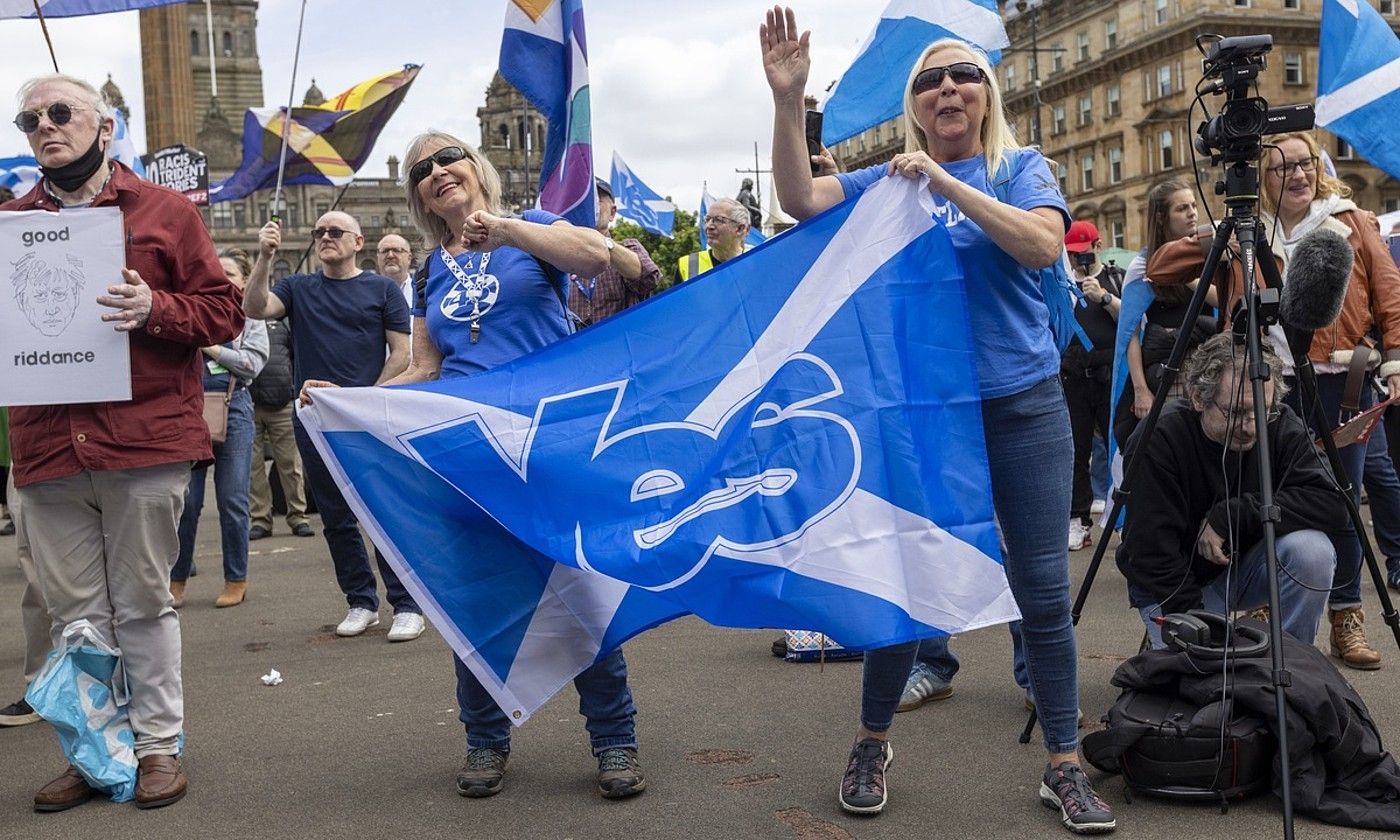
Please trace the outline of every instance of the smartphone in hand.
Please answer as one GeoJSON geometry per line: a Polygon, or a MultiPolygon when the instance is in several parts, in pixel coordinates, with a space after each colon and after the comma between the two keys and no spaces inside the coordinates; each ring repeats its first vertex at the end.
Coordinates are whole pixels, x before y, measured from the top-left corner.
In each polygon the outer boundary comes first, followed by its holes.
{"type": "MultiPolygon", "coordinates": [[[[821,139],[823,115],[821,111],[808,109],[805,115],[805,133],[807,148],[809,156],[820,155],[823,147],[821,139]]],[[[817,174],[817,165],[813,164],[812,169],[813,175],[817,174]]]]}

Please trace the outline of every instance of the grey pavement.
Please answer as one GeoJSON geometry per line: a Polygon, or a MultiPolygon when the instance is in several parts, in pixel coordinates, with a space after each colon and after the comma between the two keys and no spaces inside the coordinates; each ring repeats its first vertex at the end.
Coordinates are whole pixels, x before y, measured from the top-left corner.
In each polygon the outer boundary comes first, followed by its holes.
{"type": "MultiPolygon", "coordinates": [[[[687,618],[650,631],[627,644],[648,791],[632,800],[601,800],[575,695],[570,687],[516,732],[504,793],[487,800],[461,799],[452,784],[465,744],[456,713],[450,651],[433,629],[413,643],[387,644],[388,608],[379,627],[354,640],[336,638],[331,630],[345,612],[323,540],[278,535],[252,544],[249,600],[235,609],[214,609],[220,578],[211,491],[201,530],[198,576],[191,580],[182,617],[190,793],[181,803],[152,812],[98,799],[65,814],[31,812],[31,794],[64,768],[55,737],[45,724],[0,730],[0,838],[542,838],[795,838],[801,840],[902,837],[1057,838],[1070,836],[1037,798],[1043,749],[1016,743],[1026,715],[1010,672],[1010,639],[1002,627],[967,634],[954,644],[965,663],[951,698],[899,716],[892,732],[897,758],[888,775],[892,803],[878,819],[844,816],[835,797],[858,718],[859,664],[787,664],[768,654],[775,632],[721,629],[687,618]],[[258,680],[273,667],[284,675],[285,683],[269,689],[258,680]]],[[[1223,817],[1216,808],[1124,799],[1122,781],[1090,773],[1119,816],[1118,838],[1262,838],[1282,836],[1279,807],[1270,795],[1237,804],[1223,817]]],[[[1116,569],[1104,564],[1078,633],[1082,707],[1091,726],[1117,696],[1108,681],[1116,665],[1136,649],[1142,631],[1116,569]]],[[[1400,731],[1400,654],[1385,636],[1369,580],[1365,586],[1370,637],[1386,657],[1383,671],[1347,673],[1392,743],[1400,731]]],[[[0,538],[0,706],[21,695],[20,576],[12,538],[0,538]]],[[[1367,834],[1298,818],[1298,838],[1359,838],[1367,834]]],[[[1087,549],[1072,556],[1076,587],[1092,555],[1087,549]]]]}

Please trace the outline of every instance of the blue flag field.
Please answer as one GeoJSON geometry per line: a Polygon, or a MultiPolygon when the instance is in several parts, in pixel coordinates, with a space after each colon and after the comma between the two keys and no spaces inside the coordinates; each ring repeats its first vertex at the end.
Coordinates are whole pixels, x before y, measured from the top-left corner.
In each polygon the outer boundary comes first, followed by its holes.
{"type": "Polygon", "coordinates": [[[860,650],[1017,619],[998,551],[963,278],[945,230],[932,219],[931,196],[917,181],[893,177],[768,243],[609,321],[500,368],[471,377],[395,388],[325,389],[300,416],[362,521],[434,624],[517,725],[584,668],[637,633],[687,613],[726,627],[813,628],[860,650]]]}

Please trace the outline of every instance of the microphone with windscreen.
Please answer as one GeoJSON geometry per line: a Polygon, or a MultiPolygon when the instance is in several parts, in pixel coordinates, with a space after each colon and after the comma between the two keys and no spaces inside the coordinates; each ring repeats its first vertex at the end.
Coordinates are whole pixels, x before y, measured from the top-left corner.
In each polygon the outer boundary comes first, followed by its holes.
{"type": "Polygon", "coordinates": [[[1335,322],[1342,309],[1355,256],[1353,248],[1343,236],[1331,230],[1317,229],[1305,235],[1296,247],[1290,259],[1280,300],[1279,319],[1284,327],[1289,349],[1295,360],[1306,356],[1316,330],[1327,328],[1335,322]]]}

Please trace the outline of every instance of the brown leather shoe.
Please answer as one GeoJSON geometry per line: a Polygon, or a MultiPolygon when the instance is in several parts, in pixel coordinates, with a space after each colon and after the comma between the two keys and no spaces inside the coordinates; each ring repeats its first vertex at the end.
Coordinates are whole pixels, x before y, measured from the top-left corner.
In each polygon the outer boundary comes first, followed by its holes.
{"type": "Polygon", "coordinates": [[[69,766],[63,774],[40,789],[34,796],[33,809],[37,812],[54,812],[63,811],[77,806],[89,800],[95,792],[76,768],[69,766]]]}
{"type": "Polygon", "coordinates": [[[145,755],[138,760],[138,782],[135,797],[136,807],[144,809],[162,807],[179,801],[186,794],[187,780],[177,757],[166,755],[145,755]]]}
{"type": "Polygon", "coordinates": [[[184,604],[184,597],[186,585],[186,581],[178,581],[172,580],[169,587],[172,597],[172,606],[176,609],[181,609],[184,604]]]}
{"type": "Polygon", "coordinates": [[[216,608],[223,608],[235,606],[242,603],[245,599],[248,586],[246,581],[225,581],[222,593],[218,597],[215,602],[216,608]]]}
{"type": "Polygon", "coordinates": [[[1378,651],[1370,647],[1365,637],[1363,623],[1364,615],[1360,606],[1341,610],[1329,610],[1329,618],[1331,626],[1330,645],[1332,655],[1341,658],[1346,666],[1361,670],[1375,670],[1381,668],[1381,657],[1378,651]]]}

